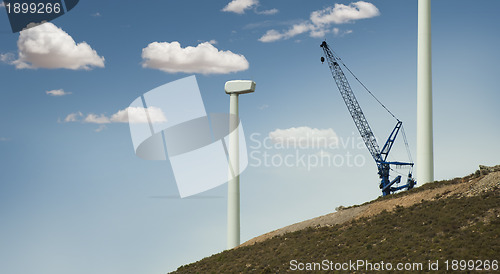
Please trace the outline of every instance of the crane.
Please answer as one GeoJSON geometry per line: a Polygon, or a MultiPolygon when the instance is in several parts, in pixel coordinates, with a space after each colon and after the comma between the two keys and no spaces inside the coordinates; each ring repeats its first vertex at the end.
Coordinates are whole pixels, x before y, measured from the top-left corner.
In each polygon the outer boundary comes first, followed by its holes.
{"type": "MultiPolygon", "coordinates": [[[[400,130],[402,131],[405,142],[410,159],[411,159],[408,144],[401,121],[398,119],[360,82],[363,87],[397,120],[396,125],[389,136],[381,150],[374,135],[359,104],[343,71],[339,63],[342,63],[348,71],[352,73],[337,55],[333,52],[324,40],[320,46],[324,53],[324,57],[320,57],[322,62],[327,61],[333,77],[344,101],[365,144],[368,150],[375,161],[378,169],[378,174],[381,180],[379,186],[384,196],[388,195],[402,189],[411,189],[416,185],[416,181],[412,176],[412,169],[414,165],[413,161],[408,162],[388,161],[387,159],[390,151],[400,130]],[[393,166],[406,166],[410,167],[406,184],[401,186],[392,186],[401,182],[402,175],[399,175],[391,181],[389,173],[393,166]]],[[[353,76],[359,81],[357,77],[353,76]]]]}

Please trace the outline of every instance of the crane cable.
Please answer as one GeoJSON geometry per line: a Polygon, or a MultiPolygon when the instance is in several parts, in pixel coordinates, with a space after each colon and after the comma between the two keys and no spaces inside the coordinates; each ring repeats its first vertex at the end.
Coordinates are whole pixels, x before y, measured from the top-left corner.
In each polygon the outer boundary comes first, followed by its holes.
{"type": "MultiPolygon", "coordinates": [[[[336,52],[331,49],[335,56],[349,72],[361,85],[384,109],[395,119],[399,122],[401,121],[382,103],[354,74],[345,64],[343,61],[336,52]]],[[[413,162],[408,142],[404,129],[404,127],[402,124],[401,129],[402,133],[407,152],[410,162],[414,163],[413,162]]]]}
{"type": "Polygon", "coordinates": [[[384,104],[367,88],[354,74],[345,64],[341,58],[336,54],[336,52],[331,49],[333,53],[334,53],[336,57],[349,72],[362,86],[383,108],[395,119],[399,122],[400,121],[384,104]]]}
{"type": "Polygon", "coordinates": [[[404,128],[403,124],[401,127],[401,132],[402,130],[403,137],[405,144],[407,152],[407,153],[409,157],[410,162],[413,163],[413,161],[410,150],[408,142],[404,128]]]}

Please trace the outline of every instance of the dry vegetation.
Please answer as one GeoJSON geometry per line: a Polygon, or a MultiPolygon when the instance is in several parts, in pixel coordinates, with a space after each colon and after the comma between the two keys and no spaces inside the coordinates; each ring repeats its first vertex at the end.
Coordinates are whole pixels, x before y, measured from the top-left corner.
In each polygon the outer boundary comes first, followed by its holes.
{"type": "Polygon", "coordinates": [[[360,206],[343,209],[341,211],[297,224],[258,237],[235,249],[217,254],[192,264],[179,267],[177,273],[278,273],[290,271],[290,259],[305,262],[320,262],[325,259],[338,262],[361,259],[376,262],[382,261],[397,262],[426,262],[430,260],[472,259],[491,260],[500,260],[500,166],[497,170],[481,170],[466,177],[432,183],[410,191],[378,199],[360,206]]]}

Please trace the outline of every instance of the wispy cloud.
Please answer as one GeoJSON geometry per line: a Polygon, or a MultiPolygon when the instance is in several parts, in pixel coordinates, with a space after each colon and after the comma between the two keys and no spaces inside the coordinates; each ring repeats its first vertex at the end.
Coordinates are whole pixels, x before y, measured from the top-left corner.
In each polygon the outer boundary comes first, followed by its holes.
{"type": "MultiPolygon", "coordinates": [[[[330,29],[332,24],[340,24],[351,23],[357,20],[375,17],[380,15],[380,12],[376,6],[369,2],[359,1],[348,5],[340,4],[335,4],[334,7],[328,7],[324,9],[312,12],[309,19],[300,23],[292,25],[292,27],[284,31],[280,31],[273,29],[267,31],[263,36],[259,38],[259,41],[264,42],[272,42],[280,40],[289,39],[300,34],[308,32],[311,37],[320,38],[324,37],[328,33],[332,32],[336,35],[340,35],[340,30],[337,28],[330,29]]],[[[352,33],[352,29],[342,33],[342,35],[352,33]]]]}
{"type": "Polygon", "coordinates": [[[0,3],[0,8],[5,7],[5,5],[3,1],[1,2],[0,3]]]}
{"type": "Polygon", "coordinates": [[[46,91],[46,94],[52,96],[63,96],[71,94],[71,92],[67,92],[62,89],[56,89],[58,90],[54,90],[46,91]]]}
{"type": "Polygon", "coordinates": [[[107,128],[107,126],[105,125],[100,125],[97,129],[93,130],[96,132],[100,132],[107,128]]]}
{"type": "Polygon", "coordinates": [[[343,36],[349,34],[353,32],[352,30],[348,30],[342,31],[338,28],[334,28],[333,27],[332,32],[335,36],[343,36]]]}
{"type": "Polygon", "coordinates": [[[167,118],[161,109],[157,107],[152,106],[147,108],[137,107],[129,107],[123,110],[121,110],[114,114],[110,118],[111,122],[128,123],[128,122],[133,123],[148,123],[149,121],[152,123],[158,123],[167,122],[167,118]]]}
{"type": "Polygon", "coordinates": [[[99,115],[92,113],[88,114],[83,120],[84,123],[89,123],[102,124],[106,124],[111,123],[111,122],[110,118],[103,114],[99,115]]]}
{"type": "Polygon", "coordinates": [[[77,112],[69,114],[65,117],[64,122],[76,122],[80,120],[78,119],[84,115],[80,112],[77,112]]]}
{"type": "Polygon", "coordinates": [[[265,104],[263,104],[259,106],[258,107],[259,110],[263,110],[269,108],[269,105],[265,104]]]}
{"type": "Polygon", "coordinates": [[[98,12],[91,14],[92,17],[101,17],[102,15],[98,12]]]}
{"type": "Polygon", "coordinates": [[[313,25],[307,22],[303,22],[305,23],[296,24],[292,26],[289,30],[282,32],[272,29],[267,31],[259,40],[259,41],[264,42],[272,42],[283,39],[288,39],[300,34],[307,32],[312,31],[314,27],[313,25]]]}
{"type": "Polygon", "coordinates": [[[0,142],[6,142],[11,140],[9,138],[1,137],[0,138],[0,142]]]}
{"type": "Polygon", "coordinates": [[[125,109],[118,111],[110,116],[104,114],[100,114],[90,113],[85,115],[81,112],[77,112],[69,114],[65,117],[64,122],[77,122],[97,124],[124,123],[149,123],[149,121],[152,123],[158,123],[167,122],[167,118],[161,109],[157,107],[151,107],[146,108],[138,107],[129,107],[125,109]]]}
{"type": "Polygon", "coordinates": [[[256,14],[265,15],[273,15],[279,12],[279,10],[275,8],[260,11],[256,9],[260,5],[259,0],[233,0],[227,4],[222,10],[222,11],[227,12],[231,12],[239,14],[243,14],[248,10],[253,10],[256,14]]]}
{"type": "Polygon", "coordinates": [[[7,53],[3,54],[0,54],[0,61],[8,64],[12,65],[15,60],[15,55],[11,53],[7,53]]]}
{"type": "Polygon", "coordinates": [[[273,15],[279,12],[279,10],[275,8],[272,9],[260,11],[255,10],[255,11],[257,14],[268,15],[273,15]]]}

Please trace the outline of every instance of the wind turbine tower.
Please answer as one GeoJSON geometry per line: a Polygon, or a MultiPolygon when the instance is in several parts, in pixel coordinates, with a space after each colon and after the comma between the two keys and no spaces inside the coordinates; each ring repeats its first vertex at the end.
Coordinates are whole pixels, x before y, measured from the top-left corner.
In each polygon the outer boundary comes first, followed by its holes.
{"type": "Polygon", "coordinates": [[[417,78],[417,180],[423,184],[434,181],[433,140],[432,86],[432,69],[431,46],[431,0],[418,0],[418,23],[417,78]]]}
{"type": "Polygon", "coordinates": [[[239,105],[238,100],[240,94],[253,93],[255,90],[256,83],[249,80],[234,80],[226,82],[225,87],[225,92],[230,95],[230,118],[229,151],[229,170],[228,193],[228,205],[227,210],[228,214],[227,219],[227,248],[228,250],[238,246],[240,243],[240,188],[239,184],[240,180],[239,155],[239,105]]]}

